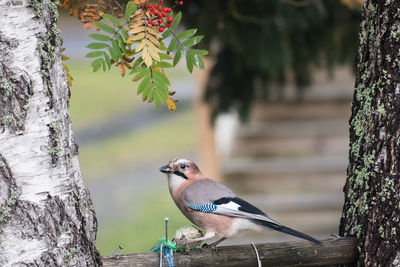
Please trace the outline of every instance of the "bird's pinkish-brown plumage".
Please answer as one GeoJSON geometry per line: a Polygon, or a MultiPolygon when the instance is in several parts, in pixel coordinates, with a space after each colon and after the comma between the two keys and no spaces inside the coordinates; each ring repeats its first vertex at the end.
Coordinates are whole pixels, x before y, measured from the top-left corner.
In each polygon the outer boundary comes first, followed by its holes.
{"type": "Polygon", "coordinates": [[[160,168],[160,171],[166,173],[168,177],[169,190],[174,201],[183,214],[192,222],[206,231],[203,237],[185,241],[187,245],[194,242],[210,239],[215,236],[223,237],[213,244],[214,245],[244,229],[251,229],[256,230],[268,228],[305,239],[318,244],[319,241],[307,235],[282,225],[270,218],[262,211],[251,204],[239,198],[227,187],[211,179],[204,177],[196,164],[189,160],[183,159],[176,159],[169,162],[169,164],[160,168]]]}

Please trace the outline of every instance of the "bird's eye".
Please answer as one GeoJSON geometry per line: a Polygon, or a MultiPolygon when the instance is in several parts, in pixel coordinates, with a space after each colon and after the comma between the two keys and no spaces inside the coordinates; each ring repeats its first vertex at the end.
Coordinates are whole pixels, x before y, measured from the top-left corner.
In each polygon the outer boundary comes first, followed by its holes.
{"type": "Polygon", "coordinates": [[[187,164],[183,163],[181,165],[180,163],[180,167],[183,171],[184,170],[187,168],[187,164]]]}

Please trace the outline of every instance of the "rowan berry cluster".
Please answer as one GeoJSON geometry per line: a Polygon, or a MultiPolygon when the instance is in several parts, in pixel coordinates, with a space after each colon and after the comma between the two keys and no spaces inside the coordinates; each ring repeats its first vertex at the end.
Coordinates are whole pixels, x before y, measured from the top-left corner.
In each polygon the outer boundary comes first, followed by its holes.
{"type": "MultiPolygon", "coordinates": [[[[164,2],[164,0],[158,0],[159,4],[155,4],[149,3],[146,6],[148,10],[148,13],[150,17],[148,20],[148,24],[155,26],[159,26],[158,27],[159,32],[163,32],[165,28],[170,28],[173,20],[173,16],[169,16],[172,10],[171,8],[166,6],[164,8],[162,5],[164,2]]],[[[178,5],[183,5],[183,1],[176,1],[177,6],[178,5]]]]}

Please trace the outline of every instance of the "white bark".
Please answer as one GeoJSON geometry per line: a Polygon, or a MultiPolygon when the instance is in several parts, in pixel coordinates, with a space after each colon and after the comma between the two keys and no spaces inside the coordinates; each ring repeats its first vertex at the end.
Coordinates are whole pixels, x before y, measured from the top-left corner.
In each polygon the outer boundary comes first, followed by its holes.
{"type": "Polygon", "coordinates": [[[74,142],[68,111],[69,90],[59,54],[59,42],[56,24],[57,14],[57,2],[44,1],[44,2],[12,0],[0,0],[0,103],[0,120],[2,124],[0,133],[0,266],[9,266],[22,264],[43,265],[95,265],[98,258],[95,242],[97,224],[90,197],[83,184],[77,157],[77,147],[74,142]]]}

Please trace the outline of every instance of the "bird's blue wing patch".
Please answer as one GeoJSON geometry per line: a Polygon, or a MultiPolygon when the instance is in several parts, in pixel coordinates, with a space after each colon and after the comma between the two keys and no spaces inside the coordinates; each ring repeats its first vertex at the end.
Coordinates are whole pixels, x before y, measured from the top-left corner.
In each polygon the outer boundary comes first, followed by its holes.
{"type": "Polygon", "coordinates": [[[206,213],[210,213],[216,210],[218,206],[212,203],[208,203],[206,204],[188,204],[188,207],[194,210],[200,211],[206,213]]]}

